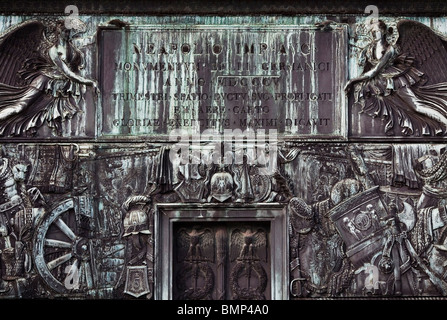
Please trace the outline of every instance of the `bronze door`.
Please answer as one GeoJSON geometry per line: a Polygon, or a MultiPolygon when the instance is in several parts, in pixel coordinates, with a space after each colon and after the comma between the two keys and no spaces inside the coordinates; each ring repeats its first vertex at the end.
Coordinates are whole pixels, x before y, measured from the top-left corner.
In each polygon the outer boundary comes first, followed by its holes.
{"type": "Polygon", "coordinates": [[[270,299],[270,261],[269,242],[270,226],[269,222],[232,222],[218,223],[212,222],[194,223],[190,222],[174,223],[173,278],[173,299],[192,299],[235,300],[248,299],[253,300],[270,299]]]}

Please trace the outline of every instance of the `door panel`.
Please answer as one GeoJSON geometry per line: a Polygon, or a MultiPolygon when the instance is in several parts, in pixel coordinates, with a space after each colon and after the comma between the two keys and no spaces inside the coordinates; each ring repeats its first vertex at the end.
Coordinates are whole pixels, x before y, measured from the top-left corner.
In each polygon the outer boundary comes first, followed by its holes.
{"type": "Polygon", "coordinates": [[[224,223],[204,222],[200,224],[189,222],[174,223],[173,295],[174,299],[210,299],[217,300],[221,299],[230,300],[235,299],[239,300],[244,299],[256,300],[261,299],[270,299],[270,275],[269,222],[228,222],[224,223]]]}

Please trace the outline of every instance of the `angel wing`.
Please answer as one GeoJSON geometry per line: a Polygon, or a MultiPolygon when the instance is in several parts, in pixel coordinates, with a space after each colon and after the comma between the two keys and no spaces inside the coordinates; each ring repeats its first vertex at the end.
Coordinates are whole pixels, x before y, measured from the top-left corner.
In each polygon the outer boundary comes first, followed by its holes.
{"type": "Polygon", "coordinates": [[[438,135],[444,135],[447,131],[447,43],[446,38],[422,23],[409,20],[403,20],[397,24],[399,36],[396,42],[397,49],[410,60],[414,58],[413,63],[417,70],[423,73],[421,77],[423,82],[413,88],[412,93],[413,96],[403,97],[405,101],[408,97],[412,102],[409,104],[414,106],[409,109],[401,108],[396,112],[400,126],[410,128],[412,133],[415,129],[425,135],[431,134],[438,135]]]}
{"type": "Polygon", "coordinates": [[[443,82],[447,82],[447,43],[445,37],[422,23],[410,20],[402,20],[397,25],[398,32],[399,36],[396,42],[397,47],[399,48],[401,53],[405,53],[415,59],[415,66],[426,75],[427,80],[426,85],[443,82]]]}
{"type": "Polygon", "coordinates": [[[50,46],[52,44],[45,38],[44,32],[46,27],[41,21],[27,21],[6,30],[0,37],[0,83],[12,86],[21,86],[28,84],[25,78],[21,76],[20,70],[24,69],[26,63],[33,59],[40,58],[44,61],[46,60],[42,56],[42,48],[50,46]]]}

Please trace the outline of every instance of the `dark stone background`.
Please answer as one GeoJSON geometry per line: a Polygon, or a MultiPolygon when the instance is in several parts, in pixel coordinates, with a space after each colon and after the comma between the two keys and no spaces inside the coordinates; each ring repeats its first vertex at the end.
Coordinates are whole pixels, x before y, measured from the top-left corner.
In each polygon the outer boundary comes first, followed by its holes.
{"type": "Polygon", "coordinates": [[[40,0],[36,1],[26,0],[8,1],[0,0],[0,14],[10,15],[15,14],[61,14],[66,6],[71,4],[77,6],[80,14],[113,15],[178,15],[188,14],[211,15],[295,15],[318,14],[344,14],[349,15],[363,13],[366,5],[377,5],[380,14],[395,15],[438,16],[447,14],[447,1],[443,0],[428,1],[420,0],[412,1],[390,0],[355,1],[339,0],[283,0],[279,1],[257,0],[210,0],[206,1],[190,0],[163,1],[145,0],[116,0],[98,1],[76,0],[67,1],[53,0],[40,0]]]}

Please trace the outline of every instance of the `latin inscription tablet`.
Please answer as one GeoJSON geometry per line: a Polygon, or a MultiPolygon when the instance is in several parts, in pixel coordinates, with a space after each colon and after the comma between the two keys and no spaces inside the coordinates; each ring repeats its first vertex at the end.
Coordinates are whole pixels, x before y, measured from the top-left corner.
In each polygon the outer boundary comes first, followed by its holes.
{"type": "Polygon", "coordinates": [[[253,27],[233,26],[131,26],[123,29],[109,28],[100,29],[98,38],[100,55],[99,76],[102,94],[98,128],[100,136],[148,136],[166,138],[173,129],[183,129],[190,133],[216,132],[223,133],[225,129],[258,130],[276,130],[280,136],[295,138],[345,138],[347,131],[343,85],[346,80],[347,41],[346,30],[342,28],[324,31],[309,27],[285,26],[253,27]]]}

